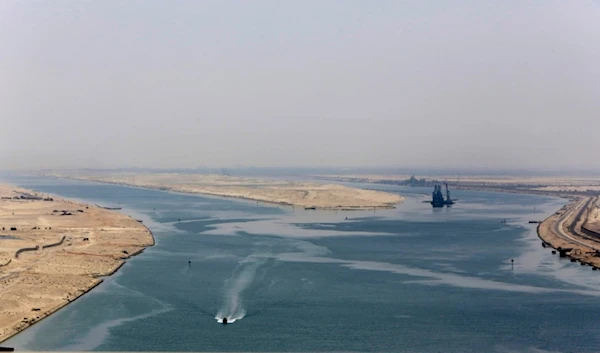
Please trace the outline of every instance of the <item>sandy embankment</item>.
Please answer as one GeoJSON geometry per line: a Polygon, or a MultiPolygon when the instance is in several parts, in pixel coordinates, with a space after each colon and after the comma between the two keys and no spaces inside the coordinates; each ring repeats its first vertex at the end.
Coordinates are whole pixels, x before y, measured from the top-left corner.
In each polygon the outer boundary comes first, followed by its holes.
{"type": "Polygon", "coordinates": [[[585,226],[587,229],[600,233],[600,198],[599,198],[595,206],[590,211],[587,222],[585,226]]]}
{"type": "Polygon", "coordinates": [[[321,209],[336,209],[345,210],[383,208],[393,208],[396,203],[402,202],[402,197],[398,195],[384,192],[354,188],[333,184],[303,183],[275,180],[265,180],[254,178],[245,178],[213,175],[164,173],[158,174],[126,174],[122,173],[89,175],[58,173],[54,173],[53,176],[134,186],[179,192],[205,194],[218,196],[233,197],[265,202],[304,207],[313,207],[321,209]]]}
{"type": "Polygon", "coordinates": [[[155,243],[150,231],[138,221],[119,213],[54,197],[53,201],[12,199],[14,197],[33,192],[0,184],[0,269],[0,342],[46,317],[102,282],[98,277],[111,274],[122,265],[125,259],[155,243]],[[40,246],[38,250],[22,252],[16,257],[17,249],[34,248],[40,246]]]}
{"type": "MultiPolygon", "coordinates": [[[[596,249],[600,249],[600,242],[581,233],[581,226],[586,220],[587,212],[584,212],[581,218],[575,225],[575,233],[571,232],[569,228],[575,222],[578,212],[576,206],[587,199],[577,199],[564,206],[538,225],[538,234],[541,239],[555,249],[573,249],[567,253],[568,257],[585,264],[589,264],[595,267],[600,267],[600,257],[596,256],[596,249]],[[570,216],[566,218],[560,229],[566,234],[577,241],[577,243],[556,233],[555,224],[560,221],[561,217],[572,210],[576,210],[570,216]]],[[[596,218],[591,216],[598,213],[596,206],[592,205],[587,222],[586,227],[596,231],[600,229],[595,229],[595,225],[590,226],[590,222],[596,222],[596,218]]]]}

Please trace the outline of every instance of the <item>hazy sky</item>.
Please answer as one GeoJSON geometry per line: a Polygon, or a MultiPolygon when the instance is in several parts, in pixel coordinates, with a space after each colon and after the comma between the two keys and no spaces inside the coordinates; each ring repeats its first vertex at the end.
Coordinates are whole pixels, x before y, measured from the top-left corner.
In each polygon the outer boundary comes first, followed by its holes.
{"type": "Polygon", "coordinates": [[[26,2],[6,0],[0,2],[0,157],[1,168],[119,167],[124,166],[160,167],[237,166],[348,166],[526,168],[600,168],[600,1],[396,1],[304,1],[118,1],[26,2]]]}

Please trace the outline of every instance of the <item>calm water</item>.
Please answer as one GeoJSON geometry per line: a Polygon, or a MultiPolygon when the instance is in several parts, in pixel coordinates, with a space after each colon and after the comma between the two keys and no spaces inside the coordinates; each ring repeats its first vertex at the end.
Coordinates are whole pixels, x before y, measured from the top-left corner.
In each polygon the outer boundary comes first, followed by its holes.
{"type": "Polygon", "coordinates": [[[545,197],[481,192],[454,192],[460,203],[450,209],[434,209],[422,202],[429,189],[382,186],[378,188],[408,196],[396,210],[357,212],[308,211],[233,200],[187,195],[93,183],[39,178],[8,179],[22,186],[98,204],[123,206],[122,212],[142,219],[154,231],[157,245],[131,260],[115,275],[71,305],[5,343],[26,350],[183,351],[341,351],[446,352],[592,352],[600,350],[600,329],[597,324],[600,311],[600,275],[588,268],[559,259],[541,246],[534,227],[526,222],[545,218],[562,205],[562,200],[545,197]],[[239,320],[230,326],[216,323],[223,315],[239,320]]]}

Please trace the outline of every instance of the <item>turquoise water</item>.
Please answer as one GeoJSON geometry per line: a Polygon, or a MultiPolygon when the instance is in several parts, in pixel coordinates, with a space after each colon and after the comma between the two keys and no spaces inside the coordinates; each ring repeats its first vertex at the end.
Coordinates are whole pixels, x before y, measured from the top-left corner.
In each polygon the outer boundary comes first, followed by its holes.
{"type": "Polygon", "coordinates": [[[600,330],[596,324],[600,308],[600,277],[590,269],[560,259],[542,247],[529,220],[543,219],[564,204],[562,200],[547,197],[483,192],[455,191],[460,203],[449,209],[433,209],[423,202],[430,189],[368,186],[406,195],[406,201],[394,210],[355,212],[309,211],[236,200],[180,194],[111,185],[43,178],[9,178],[10,183],[97,204],[120,205],[123,213],[142,219],[155,235],[157,245],[127,262],[118,273],[88,294],[47,319],[3,344],[26,350],[181,351],[367,351],[422,352],[595,352],[600,346],[600,330]],[[223,316],[239,320],[229,326],[216,323],[223,316]]]}

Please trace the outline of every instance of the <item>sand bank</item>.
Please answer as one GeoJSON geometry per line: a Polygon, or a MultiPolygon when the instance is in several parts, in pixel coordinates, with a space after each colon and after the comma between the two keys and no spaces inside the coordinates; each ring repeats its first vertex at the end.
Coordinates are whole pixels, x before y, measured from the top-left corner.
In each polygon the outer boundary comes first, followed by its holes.
{"type": "Polygon", "coordinates": [[[595,232],[600,233],[600,197],[596,202],[596,206],[591,209],[587,219],[586,228],[587,228],[595,232]]]}
{"type": "Polygon", "coordinates": [[[600,267],[600,238],[596,235],[591,234],[582,230],[582,226],[597,231],[594,224],[596,218],[590,217],[599,212],[595,203],[597,197],[578,197],[560,209],[541,223],[538,227],[538,236],[547,244],[555,249],[564,251],[566,256],[580,262],[597,268],[600,267]]]}
{"type": "Polygon", "coordinates": [[[335,209],[346,210],[384,208],[393,208],[395,204],[402,201],[402,197],[398,195],[379,191],[354,188],[333,184],[303,183],[278,180],[271,180],[252,178],[245,178],[215,175],[163,173],[147,174],[127,174],[123,173],[95,174],[53,173],[54,176],[148,188],[188,193],[194,193],[228,197],[234,197],[257,201],[304,207],[314,207],[320,209],[335,209]]]}
{"type": "Polygon", "coordinates": [[[34,192],[0,184],[0,342],[39,321],[77,298],[102,282],[99,277],[111,274],[122,265],[125,259],[149,246],[155,244],[151,232],[139,222],[127,216],[100,208],[45,195],[38,195],[48,199],[35,199],[34,192]]]}

